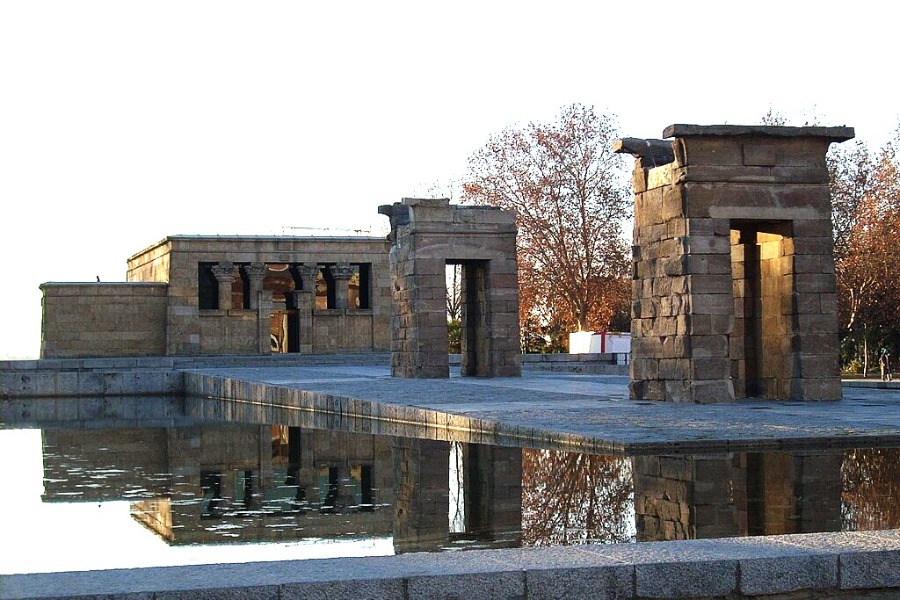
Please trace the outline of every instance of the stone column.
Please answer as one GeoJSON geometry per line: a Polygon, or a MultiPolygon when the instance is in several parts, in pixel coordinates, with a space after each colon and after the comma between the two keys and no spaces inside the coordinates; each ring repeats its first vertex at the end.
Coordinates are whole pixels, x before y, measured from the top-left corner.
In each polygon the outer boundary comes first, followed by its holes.
{"type": "Polygon", "coordinates": [[[270,333],[272,309],[272,291],[259,290],[256,294],[254,304],[256,304],[258,328],[258,350],[260,354],[268,354],[271,352],[270,339],[271,331],[270,333]]]}
{"type": "Polygon", "coordinates": [[[212,272],[218,283],[218,306],[219,310],[230,310],[232,307],[232,284],[234,279],[237,274],[237,270],[231,262],[225,261],[217,264],[212,267],[212,272]]]}
{"type": "Polygon", "coordinates": [[[348,304],[349,294],[349,280],[352,275],[352,270],[349,263],[339,263],[329,268],[334,281],[335,291],[335,309],[345,309],[349,308],[348,304]]]}
{"type": "Polygon", "coordinates": [[[249,309],[254,310],[258,309],[259,293],[263,288],[263,283],[266,271],[266,265],[263,263],[252,263],[243,267],[243,269],[249,280],[249,309]]]}
{"type": "Polygon", "coordinates": [[[292,291],[293,302],[298,314],[298,326],[297,330],[298,340],[297,348],[299,353],[309,354],[313,352],[313,314],[315,287],[315,282],[317,271],[316,266],[302,264],[294,267],[294,273],[299,282],[299,289],[292,291]]]}

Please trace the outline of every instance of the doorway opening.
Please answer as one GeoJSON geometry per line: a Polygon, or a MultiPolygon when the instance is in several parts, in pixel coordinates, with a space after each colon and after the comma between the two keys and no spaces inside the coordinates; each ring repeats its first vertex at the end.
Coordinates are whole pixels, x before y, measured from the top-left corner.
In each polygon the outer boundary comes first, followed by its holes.
{"type": "Polygon", "coordinates": [[[731,225],[731,254],[732,286],[734,301],[734,326],[731,338],[732,376],[736,397],[778,398],[791,396],[790,389],[793,368],[791,352],[793,316],[795,312],[792,290],[793,254],[792,230],[790,221],[768,221],[732,220],[731,225]]]}
{"type": "Polygon", "coordinates": [[[490,345],[488,317],[489,313],[487,288],[488,260],[447,260],[448,338],[452,340],[453,332],[451,328],[458,327],[460,362],[460,375],[465,376],[490,376],[490,345]],[[452,303],[458,317],[458,324],[453,324],[450,319],[452,303]]]}

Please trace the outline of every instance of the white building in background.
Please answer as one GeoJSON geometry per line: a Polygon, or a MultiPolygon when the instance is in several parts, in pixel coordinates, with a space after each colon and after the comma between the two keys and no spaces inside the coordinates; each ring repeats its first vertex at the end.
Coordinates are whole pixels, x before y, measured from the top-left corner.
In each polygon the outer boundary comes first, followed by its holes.
{"type": "Polygon", "coordinates": [[[600,332],[582,331],[569,334],[569,353],[574,354],[603,353],[628,354],[631,350],[631,333],[600,332]]]}

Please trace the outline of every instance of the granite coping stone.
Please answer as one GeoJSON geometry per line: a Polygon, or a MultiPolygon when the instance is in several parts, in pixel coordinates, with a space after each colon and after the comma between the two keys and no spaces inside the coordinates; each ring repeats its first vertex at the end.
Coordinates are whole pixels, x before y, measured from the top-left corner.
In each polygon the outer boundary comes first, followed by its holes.
{"type": "Polygon", "coordinates": [[[137,597],[132,594],[153,594],[154,598],[196,598],[201,597],[256,598],[315,597],[340,598],[396,597],[463,598],[678,598],[732,594],[737,591],[749,595],[786,593],[803,590],[842,589],[899,588],[900,537],[894,533],[811,534],[630,544],[405,554],[398,556],[227,564],[0,576],[0,600],[80,596],[137,597]]]}

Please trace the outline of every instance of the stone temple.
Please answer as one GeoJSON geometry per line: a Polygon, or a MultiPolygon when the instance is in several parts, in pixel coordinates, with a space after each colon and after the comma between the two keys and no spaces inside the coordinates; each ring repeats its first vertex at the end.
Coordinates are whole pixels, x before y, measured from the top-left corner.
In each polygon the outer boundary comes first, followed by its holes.
{"type": "Polygon", "coordinates": [[[633,399],[704,403],[725,402],[747,397],[801,400],[840,400],[837,306],[832,245],[831,203],[825,155],[831,143],[852,139],[855,131],[848,127],[716,126],[671,125],[662,134],[668,140],[618,139],[615,151],[634,155],[635,216],[633,250],[632,356],[630,394],[633,399]]]}

